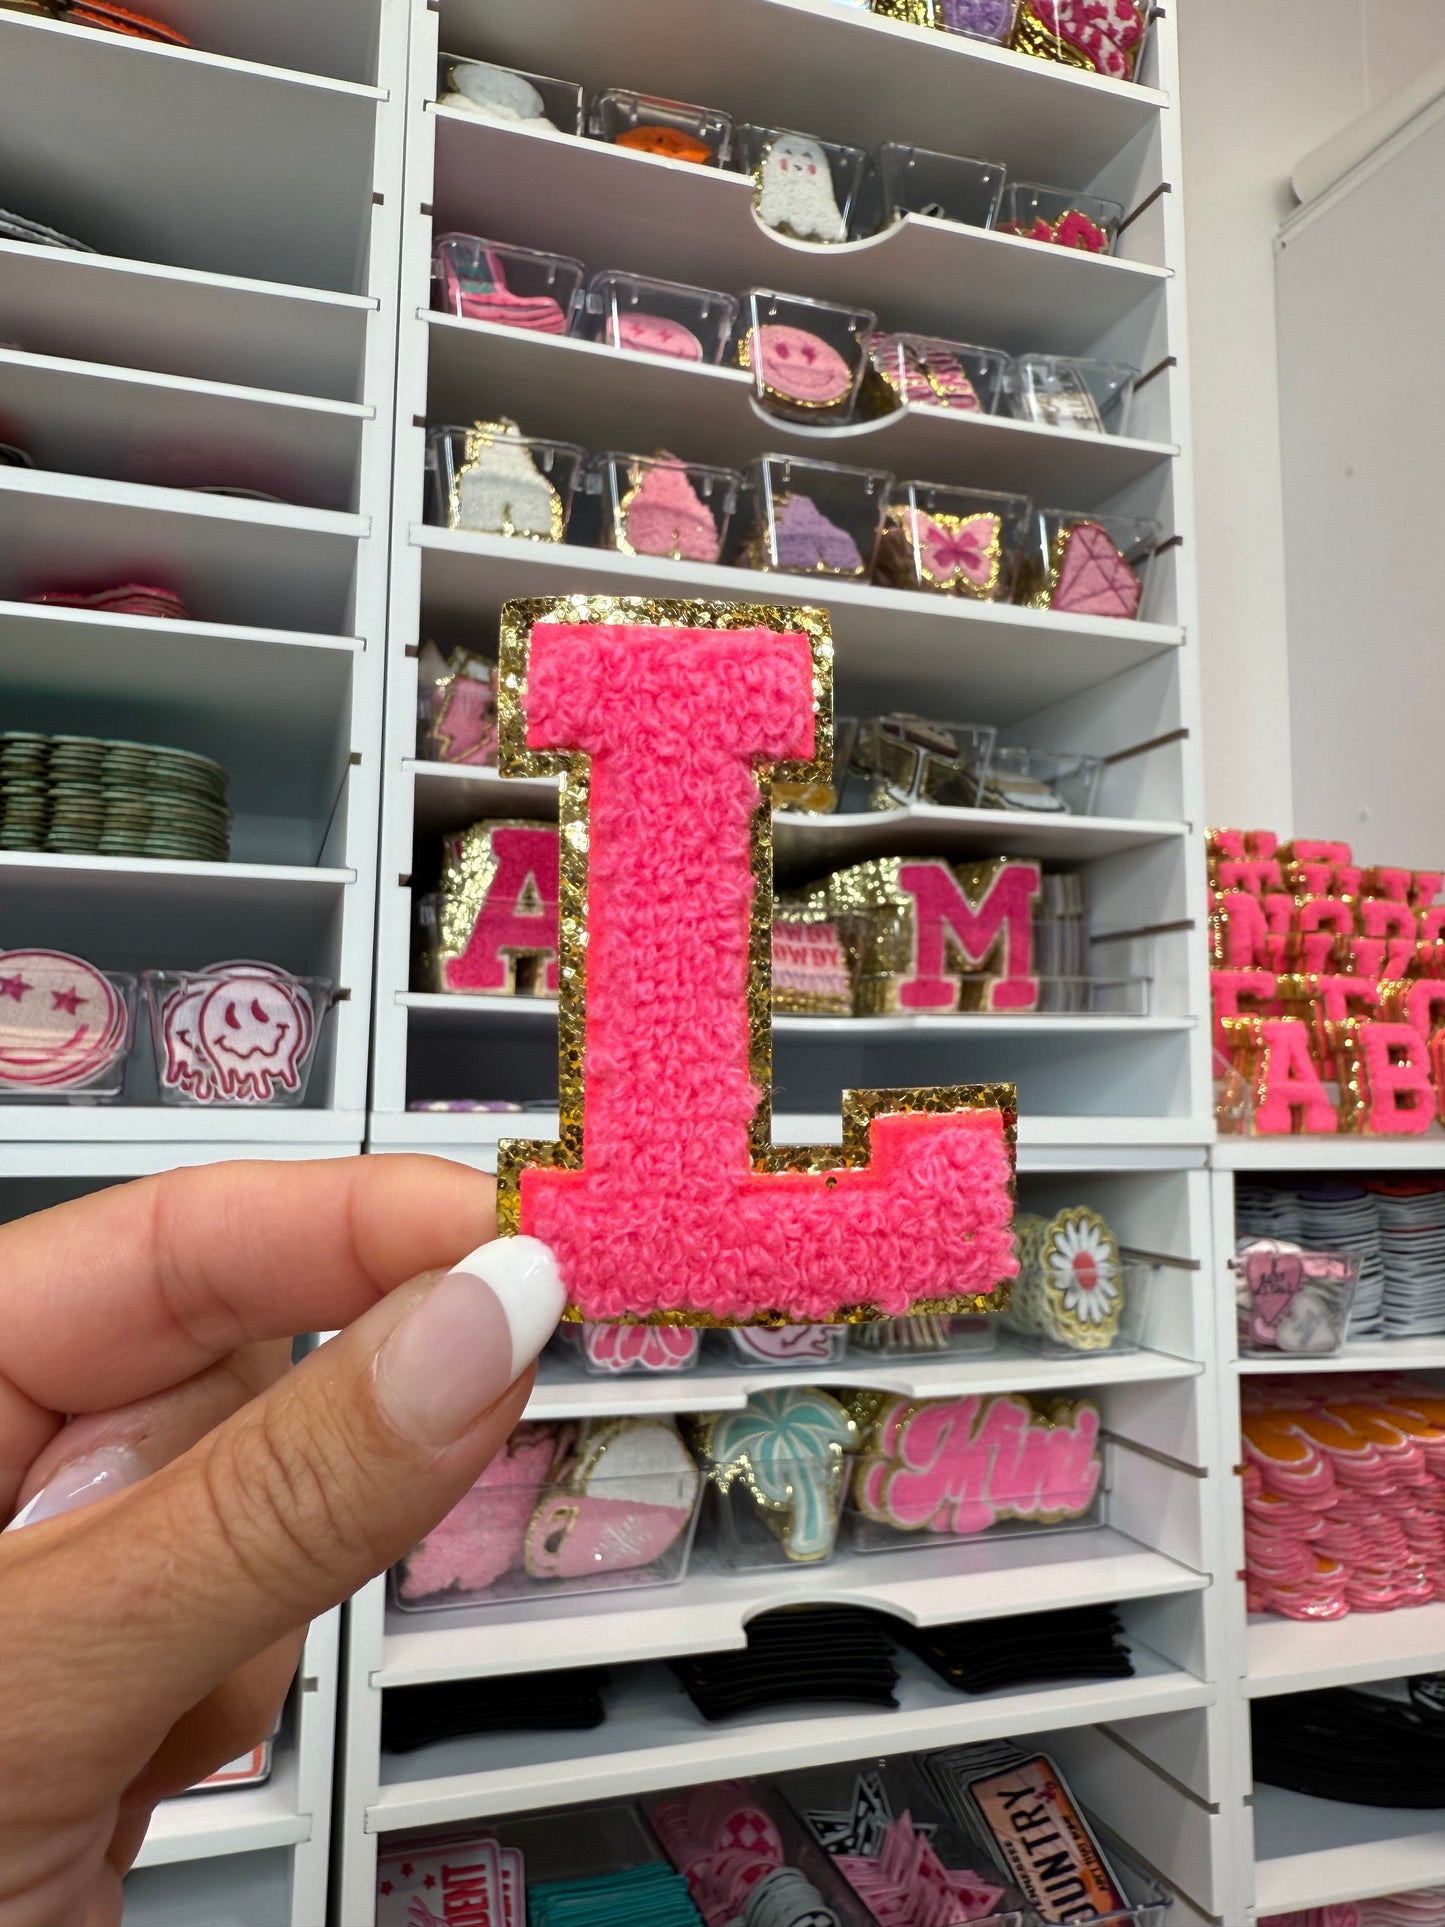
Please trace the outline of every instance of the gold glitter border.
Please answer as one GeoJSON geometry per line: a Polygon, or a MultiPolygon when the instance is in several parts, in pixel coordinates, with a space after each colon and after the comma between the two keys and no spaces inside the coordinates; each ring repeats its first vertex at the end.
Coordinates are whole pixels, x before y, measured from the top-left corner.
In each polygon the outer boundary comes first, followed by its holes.
{"type": "MultiPolygon", "coordinates": [[[[497,1150],[498,1235],[514,1235],[520,1230],[520,1179],[524,1168],[580,1170],[583,1163],[584,1073],[590,758],[580,752],[538,751],[527,746],[525,707],[532,631],[537,624],[650,624],[725,631],[754,628],[807,636],[812,657],[815,752],[812,760],[787,760],[756,769],[759,797],[749,830],[754,889],[750,920],[748,986],[749,1074],[762,1095],[748,1131],[754,1171],[814,1173],[868,1168],[870,1121],[881,1115],[996,1109],[1001,1113],[1011,1196],[1016,1195],[1017,1091],[1012,1083],[843,1092],[841,1146],[773,1146],[772,1141],[771,939],[773,915],[772,782],[831,783],[833,754],[833,649],[828,612],[813,606],[576,595],[508,601],[501,610],[497,703],[502,777],[559,776],[559,1137],[555,1140],[502,1139],[497,1150]]],[[[668,1311],[610,1321],[722,1329],[743,1324],[778,1327],[795,1321],[775,1310],[742,1320],[689,1311],[668,1311]]],[[[1001,1280],[991,1292],[915,1301],[908,1315],[947,1315],[1004,1310],[1011,1284],[1001,1280]]],[[[886,1317],[876,1307],[862,1303],[841,1308],[827,1323],[858,1323],[886,1317]]],[[[581,1309],[569,1304],[563,1318],[581,1323],[581,1309]]]]}

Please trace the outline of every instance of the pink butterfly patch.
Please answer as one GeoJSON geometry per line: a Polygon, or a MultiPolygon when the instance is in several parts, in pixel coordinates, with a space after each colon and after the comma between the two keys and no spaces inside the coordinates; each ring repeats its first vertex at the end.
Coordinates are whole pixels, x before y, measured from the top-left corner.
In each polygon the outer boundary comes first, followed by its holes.
{"type": "Polygon", "coordinates": [[[965,581],[982,592],[992,588],[997,578],[1000,554],[1001,520],[996,514],[982,513],[962,519],[954,526],[922,516],[917,517],[916,538],[921,564],[929,580],[941,587],[953,587],[965,581]]]}

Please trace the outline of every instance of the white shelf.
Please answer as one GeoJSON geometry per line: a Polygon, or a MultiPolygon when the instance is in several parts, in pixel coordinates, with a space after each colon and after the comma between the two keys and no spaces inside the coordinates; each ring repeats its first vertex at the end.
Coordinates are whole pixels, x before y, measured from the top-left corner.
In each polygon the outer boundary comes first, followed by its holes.
{"type": "Polygon", "coordinates": [[[1065,699],[1180,646],[1180,629],[1152,622],[1096,621],[1002,604],[989,604],[822,578],[631,557],[604,550],[535,542],[415,525],[409,539],[421,552],[423,619],[460,640],[493,628],[503,602],[512,598],[590,594],[737,600],[822,606],[831,614],[841,703],[867,710],[912,707],[926,714],[950,713],[965,688],[972,710],[1000,726],[1065,699]]]}
{"type": "Polygon", "coordinates": [[[354,508],[362,426],[376,411],[358,403],[297,397],[287,393],[103,365],[93,361],[0,349],[0,390],[4,393],[6,427],[39,469],[183,489],[221,484],[259,490],[293,504],[346,512],[354,508]]]}
{"type": "Polygon", "coordinates": [[[678,1586],[629,1589],[549,1600],[532,1597],[496,1607],[426,1615],[388,1611],[377,1686],[392,1686],[566,1667],[584,1656],[588,1664],[610,1665],[693,1652],[732,1650],[745,1646],[747,1621],[776,1607],[802,1602],[848,1603],[892,1613],[909,1624],[928,1625],[1002,1616],[1045,1605],[1055,1608],[1198,1591],[1209,1579],[1108,1527],[1081,1531],[864,1555],[841,1553],[826,1565],[718,1573],[696,1554],[689,1575],[678,1586]]]}
{"type": "Polygon", "coordinates": [[[924,1398],[956,1397],[975,1392],[1060,1392],[1096,1385],[1161,1383],[1198,1376],[1201,1368],[1195,1362],[1154,1351],[1080,1353],[1067,1358],[1046,1358],[1001,1333],[996,1352],[886,1362],[863,1351],[849,1351],[841,1364],[755,1371],[720,1369],[710,1361],[692,1373],[591,1375],[552,1354],[545,1356],[525,1415],[529,1419],[589,1418],[624,1413],[741,1410],[753,1392],[791,1385],[832,1385],[875,1389],[924,1398]]]}
{"type": "Polygon", "coordinates": [[[613,350],[605,345],[427,312],[430,337],[428,417],[432,423],[465,422],[506,414],[519,420],[527,433],[575,441],[585,432],[593,452],[669,449],[694,462],[741,468],[761,454],[777,452],[961,485],[1024,493],[1045,504],[1094,505],[1166,464],[1177,451],[1170,445],[1129,437],[1052,428],[997,415],[909,405],[871,421],[813,429],[769,415],[755,400],[752,375],[742,369],[697,365],[613,350]]]}
{"type": "Polygon", "coordinates": [[[788,1706],[720,1725],[705,1722],[666,1667],[648,1665],[616,1678],[606,1692],[608,1718],[592,1731],[501,1735],[452,1740],[402,1755],[383,1755],[381,1797],[368,1808],[368,1825],[377,1832],[465,1820],[545,1805],[554,1798],[559,1774],[566,1774],[569,1800],[608,1800],[756,1772],[760,1755],[772,1772],[947,1744],[959,1744],[1109,1720],[1178,1713],[1208,1705],[1213,1689],[1134,1642],[1135,1678],[972,1695],[952,1691],[910,1653],[898,1652],[897,1710],[788,1706]]]}
{"type": "MultiPolygon", "coordinates": [[[[1179,1170],[1203,1167],[1205,1152],[1190,1119],[1106,1117],[1051,1117],[1025,1113],[1018,1120],[1018,1167],[1021,1173],[1053,1172],[1179,1170]]],[[[372,1114],[372,1141],[376,1150],[426,1150],[465,1161],[493,1159],[500,1138],[556,1139],[560,1127],[557,1111],[372,1114]]],[[[773,1117],[773,1141],[784,1145],[841,1142],[841,1117],[837,1114],[802,1114],[779,1111],[773,1117]]]]}
{"type": "Polygon", "coordinates": [[[313,1820],[297,1811],[297,1768],[294,1752],[278,1743],[270,1779],[261,1786],[190,1794],[163,1802],[156,1810],[135,1866],[146,1867],[298,1844],[310,1838],[313,1820]]]}
{"type": "Polygon", "coordinates": [[[349,290],[360,286],[368,248],[378,105],[386,93],[374,87],[143,43],[124,35],[74,32],[44,19],[8,14],[0,22],[0,60],[8,85],[0,148],[8,205],[102,250],[216,272],[258,272],[298,285],[349,290]],[[192,128],[199,137],[185,141],[183,164],[177,164],[176,128],[192,128]],[[74,114],[56,111],[60,89],[85,105],[74,114]]]}
{"type": "Polygon", "coordinates": [[[744,175],[672,161],[566,135],[496,127],[452,109],[436,108],[435,232],[461,231],[574,256],[592,272],[619,268],[734,294],[753,286],[861,306],[876,313],[882,326],[976,342],[1011,352],[1087,353],[1125,323],[1135,323],[1138,343],[1147,339],[1153,306],[1168,275],[1163,268],[914,215],[867,239],[822,247],[793,241],[761,226],[753,214],[753,182],[744,175]]]}
{"type": "MultiPolygon", "coordinates": [[[[1130,1017],[1105,1014],[979,1013],[945,1015],[815,1016],[775,1013],[772,1032],[830,1049],[840,1042],[929,1037],[956,1041],[988,1037],[1075,1037],[1099,1035],[1159,1035],[1191,1030],[1194,1020],[1187,1017],[1130,1017]]],[[[510,1030],[519,1023],[556,1022],[557,1003],[551,998],[397,992],[395,1000],[419,1022],[435,1029],[483,1035],[510,1030]]]]}
{"type": "MultiPolygon", "coordinates": [[[[834,868],[880,855],[1007,853],[1057,862],[1098,860],[1190,835],[1184,823],[1102,816],[1040,815],[999,810],[950,808],[917,802],[903,809],[826,815],[775,811],[773,822],[775,867],[780,871],[834,868]]],[[[556,778],[505,779],[495,769],[407,759],[401,767],[414,778],[415,822],[419,834],[442,833],[483,817],[523,817],[554,821],[558,810],[556,778]]]]}
{"type": "Polygon", "coordinates": [[[1413,1338],[1349,1341],[1340,1352],[1322,1357],[1295,1356],[1281,1352],[1270,1356],[1240,1357],[1237,1369],[1245,1376],[1369,1371],[1445,1370],[1445,1334],[1413,1338]]]}
{"type": "Polygon", "coordinates": [[[1257,1904],[1261,1917],[1445,1883],[1445,1816],[1427,1811],[1362,1807],[1300,1795],[1258,1783],[1254,1790],[1257,1904]]]}
{"type": "Polygon", "coordinates": [[[649,0],[612,0],[605,11],[582,0],[445,0],[440,30],[443,49],[604,86],[615,82],[619,47],[627,50],[627,85],[682,100],[705,102],[765,125],[797,126],[827,138],[867,145],[898,138],[952,152],[960,147],[1007,165],[1012,174],[1082,186],[1155,123],[1168,98],[1151,88],[1113,81],[955,36],[926,32],[817,0],[745,0],[721,10],[710,0],[672,0],[664,33],[649,0]]]}
{"type": "MultiPolygon", "coordinates": [[[[191,40],[189,59],[229,69],[237,60],[360,82],[374,78],[377,63],[374,33],[368,33],[370,9],[344,0],[311,0],[300,10],[288,0],[166,0],[165,23],[191,40]]],[[[79,26],[63,28],[68,33],[93,37],[92,31],[79,26]]]]}
{"type": "Polygon", "coordinates": [[[1211,1152],[1215,1169],[1245,1173],[1263,1172],[1307,1176],[1389,1171],[1445,1171],[1445,1131],[1420,1137],[1375,1137],[1347,1134],[1325,1136],[1283,1135],[1276,1137],[1219,1137],[1211,1152]]]}
{"type": "Polygon", "coordinates": [[[143,580],[177,591],[193,618],[311,631],[348,631],[358,543],[371,532],[368,516],[261,503],[183,490],[5,468],[0,475],[0,596],[22,600],[42,591],[143,580]]]}
{"type": "Polygon", "coordinates": [[[1297,1622],[1272,1615],[1253,1615],[1248,1622],[1246,1691],[1251,1698],[1300,1692],[1438,1670],[1445,1655],[1445,1604],[1438,1603],[1379,1614],[1353,1613],[1340,1621],[1313,1623],[1297,1622]]]}
{"type": "Polygon", "coordinates": [[[276,282],[0,240],[0,336],[34,352],[347,401],[360,393],[368,324],[378,304],[367,296],[285,285],[276,282]]]}

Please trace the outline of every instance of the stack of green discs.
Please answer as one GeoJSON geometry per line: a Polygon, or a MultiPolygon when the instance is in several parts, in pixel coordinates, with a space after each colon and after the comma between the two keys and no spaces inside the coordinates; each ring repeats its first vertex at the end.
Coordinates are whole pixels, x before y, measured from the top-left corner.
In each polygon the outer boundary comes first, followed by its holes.
{"type": "Polygon", "coordinates": [[[41,737],[14,732],[0,738],[0,848],[38,850],[59,854],[94,854],[178,860],[225,861],[230,855],[226,773],[213,761],[192,752],[124,741],[72,736],[41,737]]]}
{"type": "Polygon", "coordinates": [[[0,734],[0,849],[20,851],[42,850],[45,846],[51,809],[46,771],[50,739],[29,732],[9,731],[0,734]]]}

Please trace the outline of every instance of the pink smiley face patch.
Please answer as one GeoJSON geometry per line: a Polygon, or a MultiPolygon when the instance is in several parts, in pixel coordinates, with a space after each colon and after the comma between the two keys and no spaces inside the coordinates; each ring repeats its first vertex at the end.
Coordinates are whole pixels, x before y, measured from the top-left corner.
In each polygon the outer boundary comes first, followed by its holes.
{"type": "Polygon", "coordinates": [[[698,337],[682,324],[669,318],[636,311],[609,317],[606,334],[608,345],[626,352],[653,354],[688,362],[703,361],[703,349],[698,337]]]}
{"type": "Polygon", "coordinates": [[[315,1037],[315,1011],[306,988],[287,974],[263,963],[220,964],[183,981],[161,1003],[160,1018],[164,1061],[159,1072],[162,1093],[180,1093],[192,1102],[270,1103],[283,1094],[299,1094],[315,1037]]]}
{"type": "Polygon", "coordinates": [[[782,324],[764,324],[755,329],[749,338],[750,353],[756,356],[764,385],[787,399],[812,407],[831,406],[847,398],[853,386],[853,373],[844,357],[822,338],[806,330],[782,324]]]}
{"type": "Polygon", "coordinates": [[[97,1081],[125,1053],[129,1027],[127,1003],[109,979],[92,965],[70,954],[46,949],[0,951],[0,1090],[42,1093],[79,1089],[97,1081]]]}

